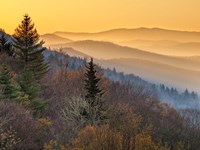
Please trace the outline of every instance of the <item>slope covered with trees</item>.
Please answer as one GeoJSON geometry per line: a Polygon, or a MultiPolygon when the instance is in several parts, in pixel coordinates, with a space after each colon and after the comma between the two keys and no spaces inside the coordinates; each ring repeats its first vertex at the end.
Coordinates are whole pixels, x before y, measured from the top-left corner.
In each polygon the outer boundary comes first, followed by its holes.
{"type": "MultiPolygon", "coordinates": [[[[169,87],[163,84],[155,84],[148,82],[144,80],[138,76],[136,76],[133,74],[126,74],[122,72],[118,72],[114,67],[113,69],[107,68],[103,68],[99,67],[99,69],[107,79],[111,81],[123,83],[130,84],[137,86],[137,90],[142,88],[145,93],[148,93],[153,96],[164,102],[166,102],[177,109],[188,108],[199,108],[200,102],[197,92],[186,89],[183,91],[174,87],[169,87]]],[[[53,63],[52,64],[54,69],[56,70],[60,67],[66,67],[66,62],[67,64],[67,70],[70,71],[77,71],[81,69],[86,63],[86,59],[82,59],[77,57],[71,57],[61,51],[59,52],[50,51],[46,51],[45,54],[46,59],[51,62],[55,62],[53,63]]]]}
{"type": "MultiPolygon", "coordinates": [[[[200,146],[200,136],[199,111],[194,109],[184,109],[179,112],[168,104],[161,102],[155,93],[150,90],[156,87],[133,75],[126,75],[109,70],[104,70],[94,63],[92,59],[89,61],[78,58],[70,57],[68,55],[45,51],[40,42],[38,43],[32,39],[33,33],[39,37],[31,23],[30,32],[15,33],[13,37],[14,41],[12,46],[17,57],[13,57],[7,54],[2,50],[0,53],[0,111],[0,149],[40,149],[51,150],[55,149],[66,150],[82,149],[87,150],[116,150],[144,150],[148,149],[155,150],[172,150],[185,149],[198,150],[200,146]],[[47,61],[52,69],[47,69],[47,61]],[[128,81],[125,79],[133,79],[128,81]],[[45,52],[46,58],[44,57],[45,52]]],[[[30,17],[26,14],[21,24],[30,22],[30,17]]],[[[161,86],[165,93],[166,87],[161,86]]],[[[25,26],[19,26],[20,31],[25,26]]],[[[187,90],[185,94],[190,95],[187,90]]]]}

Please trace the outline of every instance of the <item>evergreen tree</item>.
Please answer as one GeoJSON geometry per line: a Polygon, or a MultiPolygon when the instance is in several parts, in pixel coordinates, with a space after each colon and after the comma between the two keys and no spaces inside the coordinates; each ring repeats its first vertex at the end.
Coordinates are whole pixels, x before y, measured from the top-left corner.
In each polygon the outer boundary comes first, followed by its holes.
{"type": "Polygon", "coordinates": [[[96,74],[97,72],[95,68],[92,57],[91,60],[86,66],[85,81],[85,88],[86,92],[85,99],[86,101],[89,105],[89,111],[84,111],[83,115],[87,116],[86,117],[92,125],[98,124],[104,120],[105,120],[104,111],[105,113],[105,107],[104,103],[102,99],[103,91],[99,88],[99,84],[98,86],[100,80],[97,76],[96,74]]]}
{"type": "Polygon", "coordinates": [[[18,82],[23,92],[28,95],[29,101],[30,99],[29,107],[33,110],[34,114],[37,114],[41,112],[45,109],[47,105],[47,101],[41,98],[41,92],[42,90],[40,84],[36,81],[33,73],[28,68],[24,68],[24,69],[18,79],[18,82]]]}
{"type": "Polygon", "coordinates": [[[8,70],[6,65],[3,65],[3,69],[0,73],[0,86],[3,94],[1,98],[4,99],[12,100],[19,103],[23,103],[28,102],[28,97],[25,93],[24,94],[21,90],[20,86],[16,83],[13,81],[13,77],[10,71],[8,70]]]}
{"type": "Polygon", "coordinates": [[[95,98],[100,97],[101,97],[103,93],[101,89],[99,88],[98,84],[100,80],[96,75],[97,71],[96,72],[95,66],[93,62],[93,60],[91,57],[91,61],[87,64],[89,65],[86,65],[85,81],[86,96],[85,97],[92,106],[94,103],[95,98]]]}
{"type": "Polygon", "coordinates": [[[22,66],[27,68],[35,74],[33,75],[37,78],[39,78],[48,71],[48,65],[49,64],[45,63],[43,53],[44,52],[46,48],[42,47],[42,46],[44,43],[44,41],[39,41],[39,35],[34,27],[34,25],[32,22],[31,18],[26,14],[25,14],[24,18],[21,23],[15,30],[15,32],[13,36],[14,37],[13,44],[16,49],[16,53],[18,56],[21,62],[22,66]]]}
{"type": "Polygon", "coordinates": [[[25,68],[22,72],[18,79],[18,82],[24,92],[29,95],[30,99],[33,99],[37,97],[41,94],[41,89],[40,84],[37,83],[32,72],[25,68]]]}
{"type": "Polygon", "coordinates": [[[184,94],[183,92],[184,99],[190,98],[189,97],[189,93],[188,89],[185,89],[184,94]]]}
{"type": "Polygon", "coordinates": [[[11,44],[8,40],[5,35],[5,32],[1,32],[0,30],[1,34],[0,39],[0,52],[4,52],[8,55],[10,56],[14,56],[14,51],[11,44]]]}

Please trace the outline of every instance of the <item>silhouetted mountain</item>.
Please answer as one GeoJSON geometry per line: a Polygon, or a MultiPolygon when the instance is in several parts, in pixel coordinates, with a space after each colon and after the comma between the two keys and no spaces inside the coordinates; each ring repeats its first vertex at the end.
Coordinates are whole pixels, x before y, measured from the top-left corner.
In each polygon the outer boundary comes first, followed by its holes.
{"type": "MultiPolygon", "coordinates": [[[[124,73],[119,71],[121,69],[116,69],[112,66],[122,66],[119,62],[118,60],[106,60],[103,62],[103,60],[95,60],[95,62],[100,63],[100,64],[105,63],[111,64],[107,70],[104,64],[100,70],[107,79],[114,82],[119,82],[122,84],[130,84],[134,85],[134,87],[139,89],[143,89],[144,92],[157,97],[162,101],[170,103],[171,105],[178,109],[187,108],[195,108],[199,106],[200,106],[200,102],[196,93],[192,91],[192,92],[187,90],[186,88],[182,87],[182,92],[172,86],[171,87],[168,83],[164,85],[165,84],[160,84],[156,82],[153,84],[134,74],[129,74],[128,72],[124,73]],[[113,68],[114,69],[109,69],[109,68],[113,68]]],[[[45,55],[47,59],[54,67],[54,69],[58,69],[61,67],[67,67],[68,70],[79,70],[84,67],[85,63],[86,65],[86,60],[82,58],[72,57],[68,56],[70,55],[64,55],[63,53],[48,51],[45,54],[45,55]]],[[[154,72],[155,77],[159,77],[159,75],[155,76],[156,72],[152,69],[152,76],[154,72]]],[[[125,68],[126,70],[126,62],[124,67],[123,65],[123,69],[125,68]]],[[[139,66],[136,70],[134,67],[136,73],[139,68],[139,66]]],[[[132,62],[135,60],[126,60],[132,62]]],[[[169,70],[165,72],[169,72],[173,70],[169,70]]],[[[150,68],[152,65],[150,63],[150,68]]],[[[148,65],[150,62],[147,62],[148,65]]],[[[135,61],[138,62],[138,60],[135,61]]]]}
{"type": "MultiPolygon", "coordinates": [[[[146,51],[162,54],[166,55],[181,56],[189,56],[200,55],[199,48],[200,50],[200,32],[183,31],[169,30],[157,28],[145,28],[127,29],[123,28],[125,29],[116,29],[93,33],[88,33],[60,32],[56,32],[51,35],[56,35],[60,37],[72,39],[73,41],[82,40],[89,40],[106,41],[118,44],[124,46],[128,46],[134,48],[142,49],[146,51]]],[[[51,44],[56,44],[52,42],[51,44]]]]}
{"type": "Polygon", "coordinates": [[[115,29],[101,32],[93,33],[83,33],[63,32],[56,32],[53,34],[67,38],[69,38],[73,40],[88,40],[86,39],[94,40],[101,40],[112,41],[112,42],[116,41],[117,42],[122,41],[139,40],[137,39],[148,40],[171,40],[185,42],[199,42],[200,40],[200,32],[179,31],[173,30],[169,30],[157,28],[145,28],[127,29],[124,28],[120,29],[115,29]]]}
{"type": "Polygon", "coordinates": [[[51,44],[60,44],[70,42],[72,42],[72,40],[65,38],[52,34],[45,34],[43,35],[39,38],[45,41],[45,45],[47,46],[51,44]]]}
{"type": "Polygon", "coordinates": [[[200,67],[200,62],[197,58],[193,57],[179,57],[167,56],[148,52],[137,49],[132,48],[118,45],[108,42],[96,41],[86,40],[88,41],[78,41],[60,45],[55,45],[52,47],[57,47],[61,46],[64,48],[71,47],[77,51],[98,59],[96,61],[101,65],[105,67],[114,68],[114,67],[118,70],[127,73],[133,73],[149,81],[156,83],[163,83],[170,86],[174,86],[180,89],[184,90],[184,88],[191,88],[189,89],[200,91],[199,85],[200,83],[200,70],[199,65],[200,67]],[[98,60],[103,58],[103,60],[98,60]]]}
{"type": "Polygon", "coordinates": [[[114,68],[115,66],[116,70],[129,74],[132,73],[139,76],[144,79],[150,82],[159,84],[163,83],[168,86],[173,86],[179,89],[179,90],[183,90],[186,88],[197,91],[200,91],[200,81],[199,77],[200,75],[200,71],[196,71],[188,69],[181,68],[154,61],[147,60],[134,58],[129,59],[127,58],[123,58],[125,59],[120,59],[102,60],[96,61],[103,67],[114,68]]]}
{"type": "Polygon", "coordinates": [[[137,49],[124,46],[121,46],[110,42],[96,41],[87,40],[85,41],[80,41],[72,42],[64,44],[52,45],[52,48],[58,48],[62,47],[63,48],[70,47],[85,54],[93,57],[99,59],[106,59],[125,58],[135,58],[152,61],[161,63],[174,66],[176,67],[185,68],[191,70],[200,70],[200,62],[198,62],[192,59],[188,59],[185,57],[179,57],[167,56],[159,54],[149,52],[137,49]]]}
{"type": "Polygon", "coordinates": [[[88,58],[92,57],[88,55],[81,52],[70,47],[66,47],[62,48],[54,48],[50,51],[54,51],[64,53],[69,55],[70,56],[74,56],[82,58],[88,58]]]}
{"type": "Polygon", "coordinates": [[[159,41],[161,40],[156,41],[144,40],[133,40],[131,41],[125,41],[119,42],[120,45],[127,46],[135,48],[142,49],[146,51],[162,54],[166,55],[179,56],[191,56],[200,55],[200,43],[198,42],[181,42],[165,40],[159,41]]]}

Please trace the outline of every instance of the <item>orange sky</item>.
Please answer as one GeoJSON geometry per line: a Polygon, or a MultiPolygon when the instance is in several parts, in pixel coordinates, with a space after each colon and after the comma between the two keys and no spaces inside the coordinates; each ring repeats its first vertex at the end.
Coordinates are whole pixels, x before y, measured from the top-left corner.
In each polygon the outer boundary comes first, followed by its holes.
{"type": "Polygon", "coordinates": [[[57,31],[73,31],[80,32],[78,31],[93,32],[100,31],[115,28],[119,28],[123,27],[127,28],[146,27],[157,27],[170,29],[183,30],[191,30],[200,31],[200,0],[0,0],[0,28],[4,28],[6,32],[12,34],[20,22],[24,14],[27,13],[30,15],[36,26],[38,31],[40,34],[57,31]]]}

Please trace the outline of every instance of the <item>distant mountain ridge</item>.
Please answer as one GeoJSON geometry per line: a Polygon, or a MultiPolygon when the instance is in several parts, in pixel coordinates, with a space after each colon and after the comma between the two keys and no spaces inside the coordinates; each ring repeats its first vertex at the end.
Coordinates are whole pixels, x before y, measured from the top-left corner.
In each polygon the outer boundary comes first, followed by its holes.
{"type": "Polygon", "coordinates": [[[123,46],[127,46],[140,49],[147,51],[148,51],[161,54],[175,56],[192,56],[199,55],[200,57],[200,42],[183,42],[164,40],[153,41],[149,40],[133,40],[131,41],[126,41],[118,42],[119,44],[123,46]]]}
{"type": "Polygon", "coordinates": [[[98,41],[86,40],[84,41],[78,41],[66,43],[67,44],[52,45],[52,48],[58,48],[60,47],[65,48],[69,47],[74,49],[85,54],[98,59],[106,59],[125,58],[136,58],[159,62],[182,68],[182,67],[185,68],[189,69],[198,70],[200,71],[200,62],[197,61],[192,59],[193,57],[189,60],[188,57],[181,57],[167,56],[159,54],[149,52],[138,49],[133,48],[124,46],[121,46],[110,42],[98,41]]]}
{"type": "Polygon", "coordinates": [[[113,41],[120,42],[118,41],[136,40],[140,39],[151,40],[172,40],[184,42],[200,42],[200,32],[192,31],[184,31],[170,30],[158,28],[145,28],[141,27],[143,28],[137,28],[131,29],[123,28],[115,29],[99,32],[90,33],[84,32],[75,32],[77,33],[71,32],[63,32],[59,31],[52,33],[54,34],[62,37],[69,38],[73,40],[85,40],[87,39],[113,41]]]}
{"type": "Polygon", "coordinates": [[[188,69],[178,67],[166,64],[167,63],[162,63],[143,59],[133,58],[125,58],[123,59],[98,60],[95,60],[105,68],[107,67],[110,68],[117,68],[118,71],[122,71],[126,74],[128,74],[132,73],[139,76],[145,80],[154,83],[158,84],[163,83],[168,86],[173,86],[179,89],[180,90],[184,90],[184,88],[188,88],[199,92],[200,91],[199,84],[200,86],[200,81],[199,77],[200,75],[200,71],[196,71],[188,69]]]}
{"type": "Polygon", "coordinates": [[[200,57],[194,56],[196,57],[175,57],[162,55],[145,51],[138,49],[133,48],[119,45],[109,42],[88,40],[83,41],[76,41],[53,45],[57,48],[58,52],[60,48],[67,53],[73,56],[86,57],[93,57],[98,59],[102,58],[108,60],[99,61],[97,60],[99,64],[105,67],[113,68],[114,67],[120,71],[127,73],[133,73],[137,75],[142,77],[147,80],[156,83],[165,83],[166,85],[173,86],[181,88],[182,87],[186,88],[186,87],[199,92],[200,90],[199,86],[200,84],[199,75],[200,77],[200,57]]]}
{"type": "Polygon", "coordinates": [[[41,36],[40,39],[44,40],[46,45],[55,44],[59,44],[63,43],[72,42],[72,40],[65,38],[52,34],[45,34],[41,36]]]}
{"type": "Polygon", "coordinates": [[[155,27],[154,28],[140,27],[138,28],[118,28],[107,30],[96,32],[78,32],[62,31],[56,31],[52,33],[55,34],[63,33],[74,34],[80,34],[84,35],[91,34],[102,34],[112,32],[120,31],[120,32],[138,30],[138,31],[140,30],[144,30],[149,31],[147,30],[151,31],[150,30],[170,32],[175,32],[190,33],[200,33],[200,31],[185,31],[179,30],[167,29],[155,27]]]}
{"type": "MultiPolygon", "coordinates": [[[[200,101],[199,101],[197,93],[193,91],[194,92],[189,92],[191,89],[188,92],[188,88],[187,91],[183,86],[182,92],[178,91],[177,90],[176,88],[169,86],[170,87],[165,86],[170,84],[166,84],[164,85],[159,83],[156,86],[157,82],[153,82],[156,84],[153,84],[133,74],[129,74],[121,72],[118,72],[120,71],[114,67],[118,66],[118,65],[123,62],[116,60],[100,60],[96,59],[94,60],[96,64],[100,63],[101,66],[104,63],[113,65],[113,66],[109,68],[114,68],[112,69],[107,68],[103,65],[101,68],[99,68],[104,75],[107,78],[111,81],[123,83],[121,84],[133,84],[134,88],[142,89],[143,92],[147,92],[150,96],[154,96],[158,97],[161,101],[164,101],[169,103],[173,106],[178,109],[187,108],[195,108],[200,106],[200,101]]],[[[63,55],[63,53],[49,51],[45,51],[45,56],[49,62],[53,63],[54,69],[59,68],[62,66],[66,68],[65,63],[61,63],[59,62],[64,62],[67,60],[68,63],[67,68],[69,70],[80,70],[86,63],[86,59],[82,59],[77,57],[71,57],[68,55],[63,55]],[[56,64],[60,66],[56,66],[56,65],[56,64]]],[[[145,60],[130,59],[125,59],[122,61],[144,62],[145,62],[145,60]]],[[[134,68],[135,73],[137,73],[136,67],[141,68],[136,65],[136,63],[129,63],[129,65],[135,65],[136,68],[132,67],[134,68]]],[[[152,63],[153,62],[150,62],[146,61],[147,64],[152,63]]],[[[165,65],[163,64],[156,64],[155,62],[155,65],[165,65]]],[[[166,72],[172,71],[170,70],[166,70],[166,72]]],[[[167,67],[171,68],[171,65],[167,67]]],[[[127,69],[123,67],[122,67],[122,69],[127,69]]],[[[176,71],[179,68],[175,68],[176,71]]],[[[127,63],[125,63],[126,67],[127,63]]],[[[147,65],[145,66],[148,67],[147,65]]]]}
{"type": "MultiPolygon", "coordinates": [[[[160,54],[174,56],[192,56],[199,55],[200,57],[200,32],[192,31],[182,31],[172,30],[157,28],[138,28],[132,29],[120,28],[118,29],[106,30],[106,31],[90,33],[84,32],[62,32],[58,31],[51,34],[54,36],[58,36],[57,37],[69,39],[75,41],[86,41],[84,40],[103,41],[110,42],[123,46],[127,46],[129,47],[147,51],[160,54]]],[[[54,42],[50,43],[48,41],[46,45],[48,46],[52,44],[63,44],[63,42],[61,41],[56,43],[54,42]]],[[[65,42],[68,44],[69,40],[65,42]]]]}
{"type": "Polygon", "coordinates": [[[53,49],[61,46],[65,52],[69,54],[72,53],[68,50],[71,48],[74,50],[72,56],[90,57],[96,58],[95,61],[105,68],[114,68],[125,73],[132,73],[137,75],[148,81],[155,83],[163,83],[169,86],[173,86],[178,87],[180,90],[182,87],[191,89],[196,91],[200,91],[199,87],[200,83],[199,77],[200,75],[200,62],[199,57],[181,57],[167,56],[163,55],[140,50],[141,49],[136,49],[124,46],[121,46],[110,42],[98,41],[87,40],[83,41],[77,41],[59,45],[52,46],[53,49]]]}

